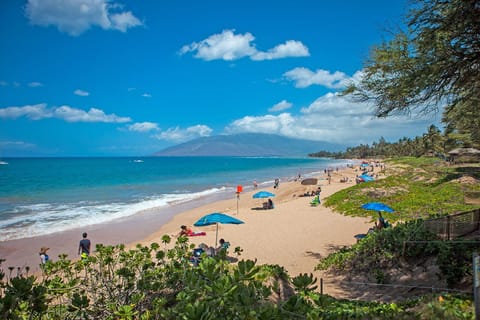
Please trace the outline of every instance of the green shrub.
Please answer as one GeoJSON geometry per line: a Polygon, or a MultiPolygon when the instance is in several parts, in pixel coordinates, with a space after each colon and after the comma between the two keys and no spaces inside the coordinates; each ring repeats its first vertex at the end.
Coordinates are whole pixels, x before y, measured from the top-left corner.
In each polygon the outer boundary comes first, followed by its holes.
{"type": "Polygon", "coordinates": [[[466,319],[471,320],[475,319],[474,309],[471,300],[464,296],[447,294],[442,295],[435,295],[430,297],[426,297],[419,303],[421,306],[419,310],[420,319],[424,320],[434,319],[453,320],[466,319]]]}
{"type": "Polygon", "coordinates": [[[438,250],[434,242],[419,243],[414,245],[407,245],[409,241],[421,241],[436,240],[436,236],[425,229],[423,222],[419,220],[402,223],[398,223],[395,227],[387,228],[370,233],[362,240],[350,247],[345,247],[335,252],[320,260],[320,262],[317,266],[317,270],[325,270],[332,268],[336,270],[364,272],[372,273],[372,270],[377,270],[374,274],[378,283],[382,283],[387,280],[381,269],[394,266],[401,257],[405,259],[422,257],[435,254],[438,250]]]}
{"type": "Polygon", "coordinates": [[[460,283],[467,276],[472,276],[472,256],[474,251],[478,249],[478,245],[468,242],[454,241],[456,242],[444,242],[438,244],[439,251],[436,262],[441,272],[439,276],[443,279],[445,279],[448,287],[453,288],[460,283]]]}
{"type": "Polygon", "coordinates": [[[97,246],[95,255],[79,261],[69,261],[66,255],[60,256],[59,260],[45,265],[43,276],[38,279],[21,273],[16,275],[0,273],[0,317],[7,319],[217,319],[384,319],[394,317],[400,319],[412,314],[397,305],[338,300],[319,294],[316,279],[313,275],[303,274],[291,278],[282,267],[275,265],[260,266],[250,260],[243,260],[231,265],[228,260],[203,256],[197,267],[188,261],[192,247],[187,240],[179,238],[174,248],[162,251],[159,245],[141,246],[128,250],[123,245],[113,246],[97,246]],[[290,292],[286,296],[274,298],[281,285],[290,292]]]}

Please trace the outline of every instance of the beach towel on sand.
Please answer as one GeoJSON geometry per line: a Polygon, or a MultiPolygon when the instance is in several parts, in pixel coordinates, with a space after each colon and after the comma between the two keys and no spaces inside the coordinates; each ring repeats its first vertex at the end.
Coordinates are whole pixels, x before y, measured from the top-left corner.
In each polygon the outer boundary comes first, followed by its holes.
{"type": "Polygon", "coordinates": [[[206,234],[206,232],[190,232],[186,235],[190,237],[197,236],[205,236],[206,234]]]}

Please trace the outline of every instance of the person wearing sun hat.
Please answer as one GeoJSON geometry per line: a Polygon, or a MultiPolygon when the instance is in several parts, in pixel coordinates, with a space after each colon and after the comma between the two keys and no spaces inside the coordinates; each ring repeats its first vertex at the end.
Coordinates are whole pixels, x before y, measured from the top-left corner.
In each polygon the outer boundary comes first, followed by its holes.
{"type": "Polygon", "coordinates": [[[47,247],[41,247],[39,254],[40,255],[41,263],[42,265],[49,261],[49,257],[46,251],[50,249],[47,247]]]}

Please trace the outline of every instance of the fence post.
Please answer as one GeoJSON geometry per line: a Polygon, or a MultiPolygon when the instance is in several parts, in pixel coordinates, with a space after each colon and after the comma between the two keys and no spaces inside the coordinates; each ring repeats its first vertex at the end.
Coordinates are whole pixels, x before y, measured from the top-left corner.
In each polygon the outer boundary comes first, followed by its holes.
{"type": "Polygon", "coordinates": [[[480,257],[477,252],[473,252],[473,286],[475,314],[475,318],[476,320],[480,320],[480,266],[480,257]]]}
{"type": "Polygon", "coordinates": [[[320,294],[323,295],[323,278],[321,278],[320,281],[320,294]]]}
{"type": "Polygon", "coordinates": [[[451,218],[449,214],[447,217],[447,240],[450,240],[450,233],[451,229],[450,231],[451,225],[451,218]]]}
{"type": "Polygon", "coordinates": [[[475,218],[477,222],[477,225],[476,230],[479,230],[480,228],[480,209],[476,209],[475,212],[475,218]]]}

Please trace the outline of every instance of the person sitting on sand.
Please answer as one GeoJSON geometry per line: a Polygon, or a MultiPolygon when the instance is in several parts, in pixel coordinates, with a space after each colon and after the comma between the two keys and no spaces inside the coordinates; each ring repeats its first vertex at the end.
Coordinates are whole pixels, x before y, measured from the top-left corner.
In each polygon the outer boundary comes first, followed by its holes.
{"type": "Polygon", "coordinates": [[[230,243],[226,241],[223,238],[219,240],[219,245],[216,250],[217,254],[219,254],[221,252],[226,252],[230,245],[230,243]]]}
{"type": "Polygon", "coordinates": [[[379,217],[377,221],[375,223],[375,228],[379,230],[384,228],[386,227],[386,223],[385,220],[382,215],[381,211],[378,211],[379,217]]]}
{"type": "Polygon", "coordinates": [[[270,199],[268,199],[268,209],[273,209],[274,207],[273,201],[270,199]]]}
{"type": "Polygon", "coordinates": [[[211,257],[215,255],[215,248],[213,246],[211,247],[205,244],[206,243],[201,243],[199,246],[199,248],[203,250],[207,256],[211,257]]]}
{"type": "Polygon", "coordinates": [[[177,237],[183,236],[187,236],[193,232],[191,228],[190,228],[185,225],[181,225],[180,229],[181,229],[179,233],[178,232],[177,237]]]}

